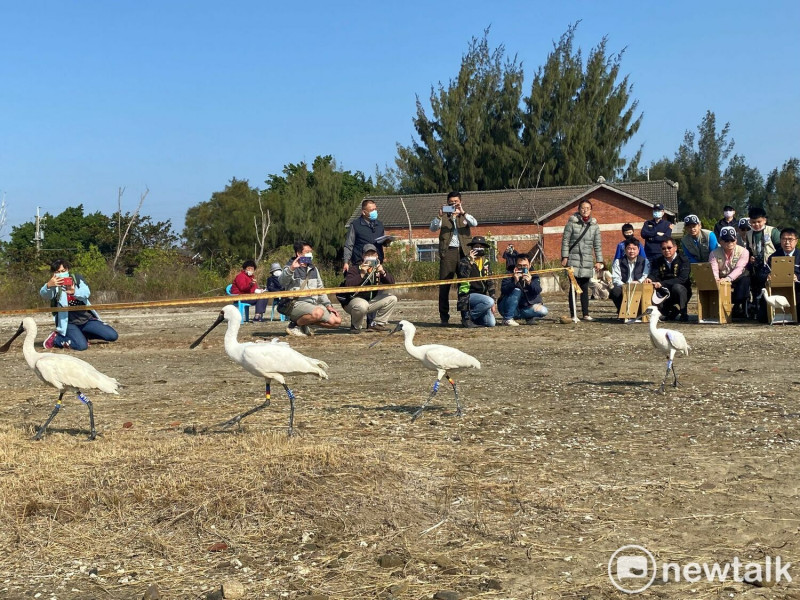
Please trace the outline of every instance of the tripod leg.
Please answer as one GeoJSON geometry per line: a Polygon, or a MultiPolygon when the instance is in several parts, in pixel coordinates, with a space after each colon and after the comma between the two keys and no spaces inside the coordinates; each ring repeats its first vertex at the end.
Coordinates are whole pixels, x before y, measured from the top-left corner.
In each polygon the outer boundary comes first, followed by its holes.
{"type": "Polygon", "coordinates": [[[44,435],[46,428],[58,413],[62,407],[62,399],[64,394],[66,390],[61,390],[58,400],[53,410],[47,419],[42,426],[38,429],[32,440],[40,440],[44,435]]]}
{"type": "Polygon", "coordinates": [[[430,402],[439,390],[440,382],[438,378],[435,382],[432,390],[428,397],[419,409],[413,414],[412,419],[412,423],[420,416],[424,409],[430,402]]]}

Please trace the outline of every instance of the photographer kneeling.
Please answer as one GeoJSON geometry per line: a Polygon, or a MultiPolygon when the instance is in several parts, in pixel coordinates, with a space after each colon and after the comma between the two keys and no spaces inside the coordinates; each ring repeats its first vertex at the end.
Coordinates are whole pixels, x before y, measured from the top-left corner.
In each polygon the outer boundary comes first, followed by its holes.
{"type": "MultiPolygon", "coordinates": [[[[366,328],[369,331],[387,331],[386,326],[397,302],[397,297],[385,290],[381,290],[336,295],[344,309],[351,317],[351,333],[358,334],[365,329],[367,313],[375,313],[375,321],[366,328]]],[[[381,284],[395,284],[395,278],[385,270],[383,265],[379,261],[377,248],[372,244],[365,244],[362,249],[363,257],[361,264],[357,267],[350,266],[346,274],[344,285],[350,287],[361,286],[367,288],[381,284]]]]}
{"type": "MultiPolygon", "coordinates": [[[[494,298],[495,294],[494,279],[460,283],[458,287],[458,309],[462,314],[462,326],[469,328],[482,326],[489,327],[494,327],[496,323],[494,314],[497,310],[494,298]]],[[[483,236],[476,236],[466,245],[471,248],[470,253],[459,261],[457,274],[460,279],[489,276],[491,273],[489,260],[486,254],[489,244],[483,236]]]]}
{"type": "Polygon", "coordinates": [[[530,272],[530,257],[526,254],[519,254],[516,258],[515,266],[511,277],[504,279],[501,284],[501,296],[498,302],[500,312],[503,317],[503,325],[510,326],[518,326],[519,324],[515,319],[524,318],[527,324],[536,324],[538,320],[548,315],[548,309],[544,306],[541,291],[540,277],[530,272]]]}
{"type": "MultiPolygon", "coordinates": [[[[314,334],[309,326],[316,325],[328,328],[337,328],[341,322],[341,317],[325,294],[282,299],[278,306],[278,311],[289,318],[290,323],[287,329],[287,334],[301,337],[314,334]]],[[[304,241],[294,242],[295,257],[283,270],[280,279],[280,283],[286,291],[309,289],[321,289],[325,287],[318,270],[312,263],[313,255],[311,245],[304,241]]]]}

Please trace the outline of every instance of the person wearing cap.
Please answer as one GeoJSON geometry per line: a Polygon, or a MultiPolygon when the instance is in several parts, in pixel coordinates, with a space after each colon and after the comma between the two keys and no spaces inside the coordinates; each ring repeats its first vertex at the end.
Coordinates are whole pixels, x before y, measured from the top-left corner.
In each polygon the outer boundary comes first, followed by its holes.
{"type": "MultiPolygon", "coordinates": [[[[433,219],[429,227],[432,232],[439,232],[439,254],[440,258],[439,273],[439,280],[448,280],[456,277],[461,259],[467,257],[470,253],[468,243],[471,238],[471,227],[477,227],[477,220],[471,215],[465,212],[461,200],[461,192],[452,191],[447,196],[446,205],[449,211],[445,213],[441,207],[438,212],[438,216],[433,219]]],[[[449,298],[451,283],[439,286],[439,300],[438,304],[440,320],[440,324],[444,326],[448,325],[450,316],[449,298]]]]}
{"type": "Polygon", "coordinates": [[[666,319],[688,321],[687,307],[692,295],[690,280],[691,268],[688,259],[677,251],[677,244],[672,238],[662,241],[662,255],[651,264],[650,274],[644,283],[651,283],[656,290],[666,288],[671,295],[662,303],[663,313],[666,319]]]}
{"type": "Polygon", "coordinates": [[[364,244],[370,244],[376,247],[379,259],[382,263],[384,259],[383,245],[376,243],[377,239],[385,236],[384,224],[378,219],[377,205],[372,199],[363,199],[361,206],[361,214],[349,225],[344,246],[343,255],[344,262],[342,272],[346,274],[351,264],[359,265],[362,261],[364,244]]]}
{"type": "Polygon", "coordinates": [[[661,245],[664,240],[671,238],[673,226],[673,224],[664,218],[664,206],[660,202],[653,205],[653,219],[646,221],[643,226],[640,234],[645,243],[644,246],[646,258],[652,263],[661,256],[661,245]]]}
{"type": "Polygon", "coordinates": [[[351,267],[345,276],[344,286],[365,288],[364,292],[344,294],[336,294],[344,309],[351,317],[351,333],[358,334],[365,330],[372,331],[384,331],[397,302],[397,297],[386,290],[370,290],[374,285],[389,284],[395,284],[395,278],[385,270],[384,266],[379,260],[377,247],[372,244],[365,244],[363,248],[362,261],[358,268],[351,267]],[[375,314],[373,323],[367,324],[367,314],[375,314]]]}
{"type": "Polygon", "coordinates": [[[751,230],[749,218],[743,216],[738,222],[737,244],[743,247],[747,247],[746,236],[747,232],[751,230]]]}
{"type": "MultiPolygon", "coordinates": [[[[751,281],[751,293],[753,298],[757,298],[765,286],[769,273],[768,259],[780,246],[780,230],[767,224],[767,213],[762,207],[751,207],[748,212],[751,229],[745,236],[745,244],[750,253],[749,265],[751,281]]],[[[766,303],[762,302],[759,306],[759,312],[758,319],[765,323],[767,319],[766,303]]]]}
{"type": "MultiPolygon", "coordinates": [[[[462,314],[462,326],[469,328],[482,326],[487,327],[494,327],[496,323],[495,314],[497,310],[495,299],[495,287],[494,280],[479,280],[458,284],[458,309],[462,314]]],[[[459,261],[457,274],[459,278],[487,277],[491,274],[490,263],[487,251],[490,246],[484,236],[475,236],[467,245],[470,249],[469,253],[459,261]]]]}
{"type": "Polygon", "coordinates": [[[497,305],[503,317],[503,325],[510,326],[519,326],[517,318],[525,318],[526,324],[533,325],[548,314],[548,309],[544,304],[541,295],[541,285],[539,276],[530,272],[530,255],[522,253],[518,255],[510,277],[503,279],[501,285],[501,295],[497,305]]]}
{"type": "Polygon", "coordinates": [[[731,292],[733,307],[732,317],[745,317],[750,288],[750,279],[747,269],[749,262],[749,251],[736,243],[737,236],[735,227],[725,226],[721,228],[720,239],[720,246],[712,251],[709,259],[714,277],[718,281],[722,280],[731,282],[731,292]]]}
{"type": "Polygon", "coordinates": [[[709,261],[710,252],[717,248],[718,244],[717,238],[713,231],[702,229],[700,218],[692,214],[684,218],[684,227],[685,233],[681,241],[681,246],[683,253],[692,264],[699,263],[704,263],[709,261]]]}
{"type": "MultiPolygon", "coordinates": [[[[626,223],[622,226],[621,231],[623,236],[623,240],[617,246],[613,260],[619,260],[625,257],[625,249],[626,243],[630,238],[635,240],[634,233],[634,229],[633,225],[629,223],[626,223]]],[[[639,247],[639,254],[644,257],[646,256],[644,246],[637,240],[639,247]]]]}
{"type": "Polygon", "coordinates": [[[614,260],[612,266],[612,288],[609,295],[613,302],[618,314],[621,308],[623,297],[623,285],[631,283],[642,283],[648,278],[650,270],[650,264],[646,257],[640,253],[640,245],[634,237],[624,242],[625,248],[625,253],[624,258],[614,260]]]}
{"type": "MultiPolygon", "coordinates": [[[[563,267],[572,267],[575,278],[582,291],[580,297],[583,320],[592,322],[593,318],[589,314],[589,283],[596,269],[601,271],[604,267],[602,252],[602,244],[599,226],[596,219],[591,216],[592,204],[587,198],[579,203],[577,212],[569,217],[568,221],[564,228],[562,239],[561,253],[562,259],[561,263],[563,267]]],[[[568,294],[568,300],[571,316],[577,319],[577,311],[574,303],[571,285],[568,294]]]]}
{"type": "Polygon", "coordinates": [[[728,226],[736,228],[737,224],[737,221],[735,217],[736,212],[733,206],[729,205],[725,205],[723,208],[723,218],[718,221],[714,226],[713,230],[718,240],[719,240],[722,227],[728,226]]]}
{"type": "MultiPolygon", "coordinates": [[[[257,280],[255,275],[256,267],[256,262],[252,260],[247,260],[243,263],[241,272],[235,277],[231,285],[230,293],[233,295],[259,293],[265,291],[258,287],[257,280]]],[[[259,299],[257,300],[246,300],[242,301],[255,307],[255,314],[252,320],[256,322],[264,321],[262,320],[268,304],[268,299],[259,299]]]]}
{"type": "MultiPolygon", "coordinates": [[[[268,278],[266,283],[268,292],[282,291],[283,288],[280,282],[280,277],[282,272],[282,268],[278,262],[273,262],[270,266],[270,275],[268,278]]],[[[280,298],[273,298],[273,306],[276,308],[280,301],[280,298]]]]}

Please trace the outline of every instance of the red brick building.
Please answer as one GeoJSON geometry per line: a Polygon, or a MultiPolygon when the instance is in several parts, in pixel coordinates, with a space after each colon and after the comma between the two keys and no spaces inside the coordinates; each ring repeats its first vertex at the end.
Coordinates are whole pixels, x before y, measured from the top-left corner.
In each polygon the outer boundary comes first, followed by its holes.
{"type": "MultiPolygon", "coordinates": [[[[632,223],[638,234],[644,222],[652,217],[653,204],[664,204],[666,216],[674,221],[678,211],[677,184],[668,180],[615,183],[601,182],[589,185],[530,189],[475,192],[462,192],[462,204],[465,210],[476,218],[478,226],[472,229],[472,235],[484,235],[495,243],[499,255],[510,242],[519,252],[527,252],[539,245],[546,260],[560,260],[562,231],[569,217],[576,212],[580,201],[587,199],[593,203],[593,215],[598,221],[602,234],[604,257],[608,263],[613,256],[617,243],[622,240],[621,228],[624,223],[632,223]]],[[[387,233],[398,236],[400,242],[416,245],[418,260],[438,260],[438,234],[429,230],[430,223],[446,200],[447,193],[398,196],[372,196],[387,233]]],[[[352,218],[357,218],[361,206],[354,211],[352,218]]]]}

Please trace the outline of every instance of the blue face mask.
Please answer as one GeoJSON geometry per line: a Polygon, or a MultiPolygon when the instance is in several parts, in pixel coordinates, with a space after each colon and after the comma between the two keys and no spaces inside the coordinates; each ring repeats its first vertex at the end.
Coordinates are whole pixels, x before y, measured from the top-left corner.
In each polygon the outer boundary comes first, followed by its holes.
{"type": "Polygon", "coordinates": [[[373,221],[377,220],[378,216],[378,214],[377,210],[373,210],[369,212],[368,215],[369,220],[373,221]]]}
{"type": "Polygon", "coordinates": [[[661,211],[654,211],[653,213],[653,217],[657,219],[662,217],[663,216],[663,212],[661,211]]]}

